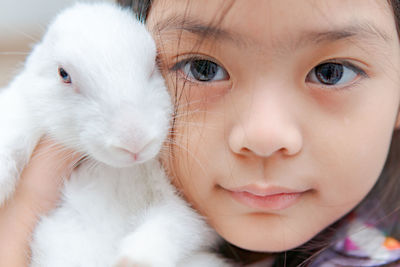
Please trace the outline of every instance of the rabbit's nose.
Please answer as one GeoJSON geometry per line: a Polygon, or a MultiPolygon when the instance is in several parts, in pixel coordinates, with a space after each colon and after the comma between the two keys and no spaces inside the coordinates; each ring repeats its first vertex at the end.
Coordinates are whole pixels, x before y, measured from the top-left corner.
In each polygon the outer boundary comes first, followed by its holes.
{"type": "Polygon", "coordinates": [[[137,161],[139,156],[138,157],[139,152],[133,152],[127,149],[123,148],[117,148],[120,150],[124,152],[129,154],[134,160],[135,161],[137,161]]]}
{"type": "Polygon", "coordinates": [[[120,151],[125,154],[129,155],[134,161],[138,161],[140,156],[140,154],[143,149],[143,148],[138,149],[132,148],[133,149],[128,149],[124,147],[115,147],[116,150],[120,151]]]}

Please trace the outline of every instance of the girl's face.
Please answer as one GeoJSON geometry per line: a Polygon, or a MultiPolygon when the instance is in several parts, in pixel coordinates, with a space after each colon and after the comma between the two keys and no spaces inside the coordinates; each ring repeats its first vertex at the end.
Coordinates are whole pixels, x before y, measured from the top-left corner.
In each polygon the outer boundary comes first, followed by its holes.
{"type": "Polygon", "coordinates": [[[386,0],[339,0],[335,1],[293,0],[201,0],[156,0],[150,12],[148,23],[156,38],[160,52],[161,67],[173,96],[178,106],[173,138],[173,155],[164,154],[164,163],[175,184],[198,211],[205,215],[219,234],[231,243],[246,249],[269,252],[288,250],[304,243],[355,207],[373,187],[383,167],[389,148],[392,134],[397,125],[400,85],[400,48],[392,11],[386,0]]]}

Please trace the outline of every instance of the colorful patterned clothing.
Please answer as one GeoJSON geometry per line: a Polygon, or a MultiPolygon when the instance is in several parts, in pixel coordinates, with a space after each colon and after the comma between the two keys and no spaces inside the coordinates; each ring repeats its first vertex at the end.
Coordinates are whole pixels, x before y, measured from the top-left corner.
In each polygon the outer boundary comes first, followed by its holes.
{"type": "Polygon", "coordinates": [[[311,265],[311,267],[324,267],[355,266],[359,267],[366,266],[383,266],[387,265],[400,267],[400,241],[392,237],[385,235],[385,233],[372,225],[365,224],[360,220],[356,218],[352,218],[344,236],[346,237],[320,254],[311,265]]]}

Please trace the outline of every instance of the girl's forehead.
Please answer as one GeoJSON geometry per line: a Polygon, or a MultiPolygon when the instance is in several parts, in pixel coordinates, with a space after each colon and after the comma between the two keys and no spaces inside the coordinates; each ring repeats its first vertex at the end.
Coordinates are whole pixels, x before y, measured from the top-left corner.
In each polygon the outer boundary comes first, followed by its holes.
{"type": "Polygon", "coordinates": [[[389,42],[393,39],[398,40],[393,12],[388,0],[338,0],[334,1],[296,0],[206,0],[199,1],[195,0],[156,0],[151,10],[149,20],[160,31],[184,30],[199,35],[206,35],[235,42],[239,45],[258,44],[262,46],[271,41],[290,41],[291,45],[296,46],[304,42],[317,41],[327,41],[352,37],[357,37],[361,41],[368,40],[380,42],[389,42]]]}

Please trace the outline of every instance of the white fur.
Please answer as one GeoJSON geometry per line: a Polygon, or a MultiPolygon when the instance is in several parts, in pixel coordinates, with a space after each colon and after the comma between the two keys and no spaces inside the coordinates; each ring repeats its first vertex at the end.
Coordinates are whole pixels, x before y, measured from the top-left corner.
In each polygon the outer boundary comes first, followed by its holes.
{"type": "Polygon", "coordinates": [[[205,223],[177,194],[156,157],[168,133],[172,107],[164,82],[155,64],[156,50],[154,42],[144,26],[134,18],[131,12],[110,4],[101,3],[97,4],[78,4],[60,13],[50,26],[41,43],[37,44],[28,59],[23,70],[0,95],[0,204],[4,203],[14,191],[20,172],[28,161],[35,146],[44,134],[67,147],[83,153],[87,158],[75,170],[63,189],[63,199],[60,207],[46,217],[42,218],[34,234],[32,245],[32,266],[48,267],[79,266],[226,266],[225,262],[206,250],[216,242],[216,236],[205,223]],[[71,75],[72,83],[63,83],[58,71],[61,66],[71,75]],[[137,154],[137,162],[132,158],[137,154]]]}

